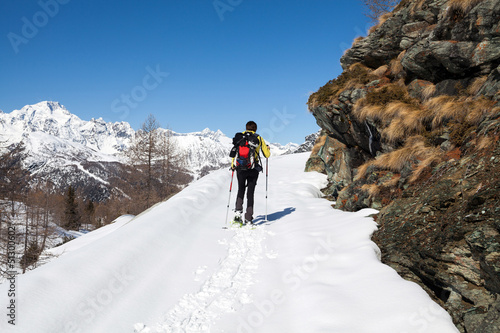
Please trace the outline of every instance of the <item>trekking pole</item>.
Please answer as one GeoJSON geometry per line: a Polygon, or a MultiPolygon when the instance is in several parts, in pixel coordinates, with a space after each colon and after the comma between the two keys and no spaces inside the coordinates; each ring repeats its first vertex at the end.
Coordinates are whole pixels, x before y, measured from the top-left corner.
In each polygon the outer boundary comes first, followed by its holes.
{"type": "Polygon", "coordinates": [[[266,202],[265,207],[266,205],[265,212],[265,221],[267,221],[267,210],[268,194],[268,159],[266,156],[266,195],[265,200],[266,198],[266,202]]]}
{"type": "Polygon", "coordinates": [[[232,169],[231,181],[230,183],[229,196],[228,200],[226,216],[225,220],[225,224],[227,225],[228,215],[229,214],[230,202],[232,188],[234,172],[234,169],[232,169]]]}

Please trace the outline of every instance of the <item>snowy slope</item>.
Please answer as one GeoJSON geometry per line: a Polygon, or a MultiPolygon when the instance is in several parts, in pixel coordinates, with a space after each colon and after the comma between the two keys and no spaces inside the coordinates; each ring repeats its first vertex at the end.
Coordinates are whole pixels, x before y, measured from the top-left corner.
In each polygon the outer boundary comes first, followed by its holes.
{"type": "MultiPolygon", "coordinates": [[[[373,210],[350,213],[333,210],[330,202],[320,198],[319,188],[327,181],[323,174],[302,172],[308,153],[271,158],[269,162],[268,223],[264,223],[266,178],[262,174],[256,192],[256,228],[237,228],[223,229],[229,192],[230,174],[227,170],[216,171],[194,183],[166,202],[157,205],[132,219],[126,218],[113,224],[96,236],[92,232],[64,246],[64,254],[46,265],[17,278],[16,293],[16,326],[8,325],[5,316],[0,322],[0,332],[106,332],[173,332],[346,332],[408,332],[457,332],[448,314],[436,305],[419,286],[400,278],[394,270],[380,263],[378,249],[369,237],[377,227],[373,219],[367,217],[373,210]]],[[[0,306],[6,313],[8,285],[0,285],[0,306]]],[[[235,191],[233,187],[231,206],[235,201],[235,191]]]]}

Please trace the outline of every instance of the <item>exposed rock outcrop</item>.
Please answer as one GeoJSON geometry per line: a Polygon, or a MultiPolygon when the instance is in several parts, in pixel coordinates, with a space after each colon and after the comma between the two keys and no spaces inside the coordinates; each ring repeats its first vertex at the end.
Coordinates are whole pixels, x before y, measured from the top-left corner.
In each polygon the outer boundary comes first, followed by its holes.
{"type": "Polygon", "coordinates": [[[377,219],[380,227],[373,237],[383,252],[383,261],[395,268],[402,276],[418,283],[439,303],[448,310],[461,332],[497,332],[500,328],[500,201],[500,183],[498,179],[500,152],[500,0],[403,0],[392,13],[384,15],[367,37],[358,39],[341,59],[343,73],[310,96],[308,106],[322,130],[306,168],[328,173],[330,183],[325,193],[336,201],[335,208],[354,211],[366,207],[380,209],[377,219]]]}

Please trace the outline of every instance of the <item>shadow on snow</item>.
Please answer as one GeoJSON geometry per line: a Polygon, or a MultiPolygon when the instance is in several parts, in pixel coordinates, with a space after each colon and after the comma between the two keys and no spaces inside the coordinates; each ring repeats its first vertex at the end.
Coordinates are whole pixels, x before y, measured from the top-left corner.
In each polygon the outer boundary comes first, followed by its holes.
{"type": "Polygon", "coordinates": [[[254,225],[260,225],[266,223],[272,223],[282,218],[283,217],[292,213],[297,209],[293,207],[288,207],[281,211],[269,214],[268,213],[267,220],[266,222],[265,217],[266,216],[262,215],[257,216],[254,220],[254,225]]]}

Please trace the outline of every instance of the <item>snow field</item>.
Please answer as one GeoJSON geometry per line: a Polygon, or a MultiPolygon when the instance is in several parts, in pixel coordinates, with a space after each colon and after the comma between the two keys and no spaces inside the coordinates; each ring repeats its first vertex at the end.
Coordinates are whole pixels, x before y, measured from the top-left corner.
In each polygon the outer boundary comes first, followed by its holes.
{"type": "MultiPolygon", "coordinates": [[[[134,218],[123,218],[93,237],[92,232],[67,245],[60,257],[34,271],[18,277],[17,286],[18,321],[14,327],[0,320],[0,332],[229,332],[301,332],[389,332],[406,333],[429,332],[457,332],[448,314],[434,303],[420,287],[399,277],[395,271],[379,262],[380,252],[369,236],[376,230],[376,223],[368,216],[376,211],[370,210],[350,213],[333,210],[330,202],[320,198],[320,188],[326,183],[326,176],[316,173],[303,173],[307,153],[269,159],[268,222],[264,222],[265,206],[265,174],[261,174],[257,185],[255,208],[255,228],[248,227],[223,229],[231,175],[228,170],[219,170],[197,181],[169,200],[155,206],[134,218]]],[[[0,307],[7,307],[7,286],[0,285],[0,307]]],[[[233,183],[231,209],[235,201],[237,186],[233,183]]]]}

